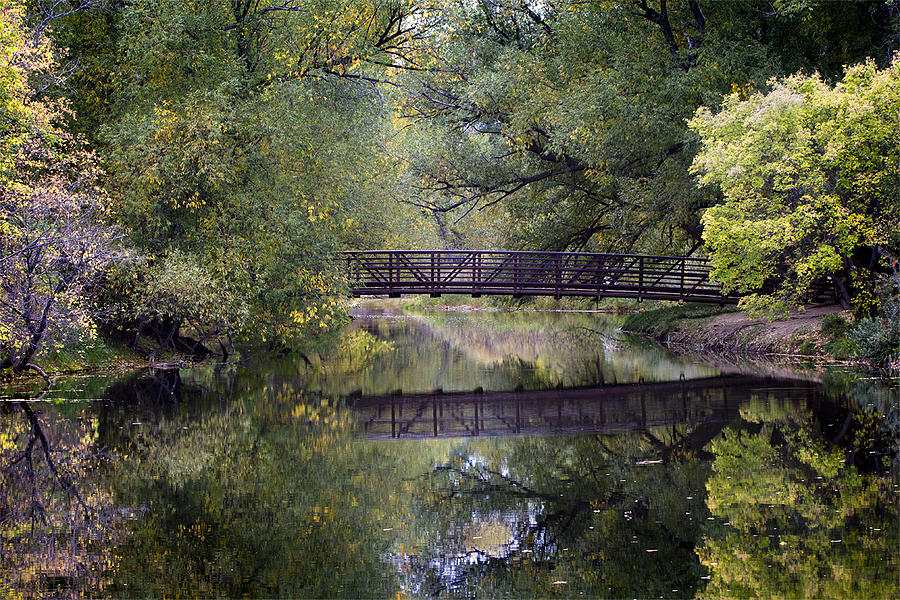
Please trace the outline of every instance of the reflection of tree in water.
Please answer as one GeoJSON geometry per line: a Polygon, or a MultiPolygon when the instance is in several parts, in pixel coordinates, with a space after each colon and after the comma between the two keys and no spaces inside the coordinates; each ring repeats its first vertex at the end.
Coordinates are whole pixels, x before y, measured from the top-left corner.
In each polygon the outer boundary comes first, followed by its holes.
{"type": "Polygon", "coordinates": [[[707,486],[710,510],[718,519],[698,553],[714,574],[704,595],[711,598],[764,597],[894,598],[900,595],[898,558],[900,510],[881,456],[890,453],[890,435],[883,430],[883,421],[855,408],[833,415],[831,422],[815,419],[812,414],[770,399],[745,408],[745,423],[731,428],[709,446],[716,456],[707,486]]]}
{"type": "Polygon", "coordinates": [[[79,596],[103,588],[103,580],[110,566],[106,547],[115,536],[111,524],[115,515],[108,495],[94,476],[106,457],[97,442],[97,420],[77,411],[67,419],[58,419],[57,411],[44,404],[18,402],[2,404],[2,430],[0,434],[0,533],[2,537],[0,591],[14,597],[23,593],[27,595],[79,596]]]}
{"type": "MultiPolygon", "coordinates": [[[[666,460],[639,434],[614,436],[512,438],[472,441],[460,447],[447,463],[436,467],[423,481],[419,494],[420,512],[437,533],[422,539],[408,560],[415,575],[406,582],[411,591],[424,594],[511,596],[571,595],[651,597],[692,594],[704,571],[693,552],[704,519],[703,486],[709,467],[694,459],[683,460],[671,452],[666,460]],[[460,535],[500,521],[511,533],[500,551],[487,552],[470,543],[473,536],[460,535]]],[[[675,440],[668,429],[653,432],[656,443],[678,445],[684,432],[675,440]]]]}
{"type": "Polygon", "coordinates": [[[479,312],[450,314],[433,313],[405,318],[358,318],[350,331],[364,331],[368,338],[391,343],[391,350],[366,356],[352,350],[360,341],[348,335],[339,349],[328,357],[325,376],[318,382],[309,381],[330,393],[346,394],[359,390],[364,394],[386,394],[398,389],[408,392],[425,392],[440,387],[446,390],[509,390],[518,387],[528,390],[601,383],[673,380],[682,375],[688,378],[718,375],[717,369],[676,359],[661,349],[619,347],[611,335],[615,328],[603,316],[580,314],[514,313],[479,312]]]}
{"type": "MultiPolygon", "coordinates": [[[[826,389],[833,397],[849,397],[860,409],[861,413],[867,413],[865,420],[886,428],[891,433],[887,438],[892,440],[893,468],[900,469],[900,378],[888,379],[875,378],[850,371],[834,369],[826,372],[823,382],[826,389]]],[[[868,457],[855,452],[856,458],[864,460],[868,457]]],[[[877,456],[883,456],[880,452],[877,456]]]]}
{"type": "MultiPolygon", "coordinates": [[[[3,537],[19,545],[2,559],[4,593],[13,579],[34,594],[241,596],[392,596],[399,589],[416,595],[479,596],[654,596],[803,595],[798,582],[833,582],[810,588],[820,595],[889,595],[889,583],[864,587],[847,579],[896,580],[897,510],[882,473],[890,469],[890,436],[879,429],[879,418],[768,382],[740,397],[724,419],[690,420],[614,434],[375,443],[354,437],[355,416],[345,403],[307,392],[294,374],[274,371],[221,373],[212,370],[162,372],[109,389],[110,402],[87,405],[28,405],[48,445],[57,476],[48,465],[32,419],[20,405],[5,404],[0,501],[3,537]],[[122,535],[98,526],[113,519],[111,505],[138,507],[122,535]],[[33,510],[24,451],[30,447],[38,497],[50,524],[33,510]],[[99,470],[98,448],[107,446],[115,461],[99,470]],[[768,564],[793,571],[795,579],[778,578],[768,564]],[[772,554],[797,543],[797,557],[772,554]],[[94,521],[89,521],[70,484],[74,484],[94,521]],[[791,491],[790,502],[781,502],[779,490],[791,491]]],[[[379,353],[369,338],[361,337],[356,361],[379,353]]]]}
{"type": "Polygon", "coordinates": [[[751,396],[743,405],[740,419],[724,431],[722,423],[702,423],[619,435],[469,440],[423,478],[415,499],[420,532],[402,557],[407,591],[432,595],[497,596],[591,595],[606,597],[679,597],[697,594],[707,597],[897,597],[898,510],[882,456],[890,454],[891,437],[876,417],[849,406],[823,403],[821,398],[776,400],[776,393],[751,396]],[[489,544],[481,531],[493,532],[489,544]]]}
{"type": "MultiPolygon", "coordinates": [[[[113,586],[113,595],[264,597],[382,597],[394,591],[394,577],[385,561],[391,532],[399,527],[392,473],[398,458],[373,446],[352,444],[352,420],[344,407],[323,397],[307,395],[296,383],[276,376],[246,374],[208,386],[181,380],[174,396],[149,419],[114,442],[132,457],[113,473],[113,485],[120,503],[146,505],[146,510],[130,527],[130,537],[116,548],[118,567],[113,586]]],[[[151,404],[166,397],[144,391],[140,397],[151,404]]]]}

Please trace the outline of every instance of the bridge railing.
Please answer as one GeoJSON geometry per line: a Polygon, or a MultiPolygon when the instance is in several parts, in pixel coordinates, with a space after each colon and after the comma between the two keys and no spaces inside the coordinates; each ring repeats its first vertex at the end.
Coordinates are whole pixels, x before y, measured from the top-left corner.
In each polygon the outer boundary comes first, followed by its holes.
{"type": "Polygon", "coordinates": [[[346,261],[348,277],[353,294],[383,294],[392,295],[426,293],[437,295],[445,293],[481,294],[619,297],[666,299],[683,299],[725,303],[737,302],[737,298],[722,295],[720,285],[709,280],[709,265],[706,259],[690,257],[587,253],[512,251],[347,251],[341,253],[341,258],[346,261]]]}

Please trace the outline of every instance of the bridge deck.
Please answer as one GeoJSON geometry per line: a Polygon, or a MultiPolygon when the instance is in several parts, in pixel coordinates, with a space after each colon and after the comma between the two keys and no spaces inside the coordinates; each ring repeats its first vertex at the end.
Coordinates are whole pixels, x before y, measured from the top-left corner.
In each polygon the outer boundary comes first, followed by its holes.
{"type": "Polygon", "coordinates": [[[353,295],[452,294],[526,296],[524,295],[610,297],[726,303],[736,303],[740,297],[724,295],[719,285],[709,280],[709,265],[706,259],[690,257],[556,252],[496,251],[347,251],[340,254],[345,261],[353,295]]]}

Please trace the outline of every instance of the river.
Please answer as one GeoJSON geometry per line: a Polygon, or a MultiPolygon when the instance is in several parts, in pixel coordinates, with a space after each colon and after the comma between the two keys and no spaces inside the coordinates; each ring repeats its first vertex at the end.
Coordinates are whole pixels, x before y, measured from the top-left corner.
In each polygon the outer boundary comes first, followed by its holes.
{"type": "Polygon", "coordinates": [[[549,597],[671,598],[774,597],[900,598],[900,536],[897,386],[838,370],[827,372],[681,356],[617,332],[617,317],[592,313],[426,311],[413,314],[360,308],[351,326],[317,353],[243,365],[160,371],[129,376],[66,378],[42,402],[24,402],[28,390],[6,389],[0,409],[0,595],[15,597],[549,597]]]}

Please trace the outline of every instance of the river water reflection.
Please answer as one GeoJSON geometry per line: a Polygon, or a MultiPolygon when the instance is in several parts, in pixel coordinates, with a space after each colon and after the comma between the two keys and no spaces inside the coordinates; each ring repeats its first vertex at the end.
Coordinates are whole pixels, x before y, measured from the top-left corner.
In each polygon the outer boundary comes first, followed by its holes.
{"type": "Polygon", "coordinates": [[[8,400],[0,406],[0,594],[13,596],[168,597],[422,597],[805,597],[892,598],[900,596],[897,448],[898,390],[837,373],[822,384],[772,371],[689,360],[616,334],[616,319],[594,314],[436,312],[414,316],[367,312],[322,356],[291,357],[266,365],[159,372],[117,381],[98,379],[69,382],[40,404],[8,400]]]}

